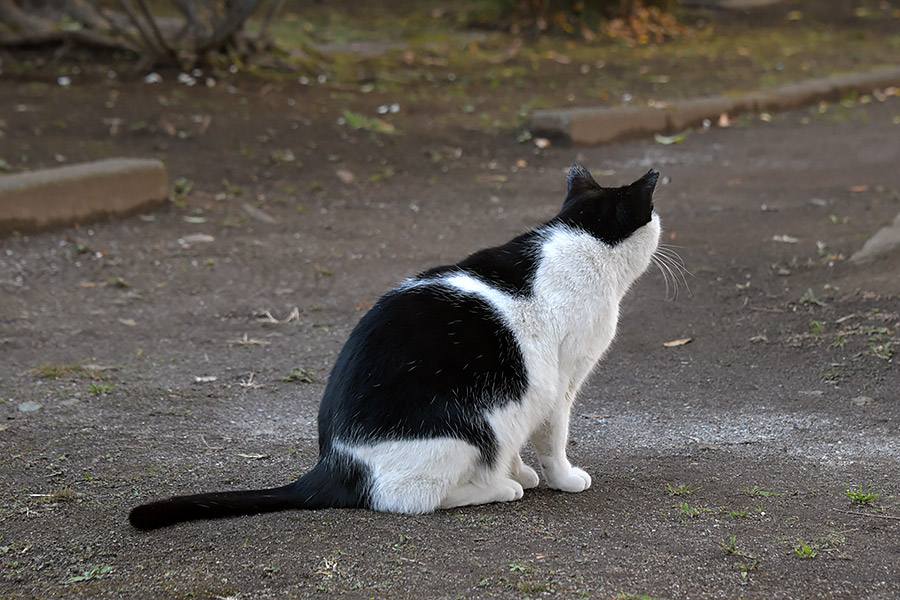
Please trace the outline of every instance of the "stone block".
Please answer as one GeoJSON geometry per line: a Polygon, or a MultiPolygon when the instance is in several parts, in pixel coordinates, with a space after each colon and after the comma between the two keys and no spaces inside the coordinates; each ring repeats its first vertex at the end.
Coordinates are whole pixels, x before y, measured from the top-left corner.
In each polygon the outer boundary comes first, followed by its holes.
{"type": "Polygon", "coordinates": [[[681,101],[673,104],[666,109],[669,120],[669,130],[674,131],[680,131],[688,127],[698,125],[707,118],[715,125],[719,116],[724,113],[730,116],[753,110],[753,104],[745,98],[739,97],[717,96],[713,97],[703,97],[681,101]]]}
{"type": "Polygon", "coordinates": [[[161,207],[168,202],[168,179],[165,166],[160,160],[116,158],[10,175],[0,176],[0,235],[12,231],[33,232],[129,215],[161,207]]]}

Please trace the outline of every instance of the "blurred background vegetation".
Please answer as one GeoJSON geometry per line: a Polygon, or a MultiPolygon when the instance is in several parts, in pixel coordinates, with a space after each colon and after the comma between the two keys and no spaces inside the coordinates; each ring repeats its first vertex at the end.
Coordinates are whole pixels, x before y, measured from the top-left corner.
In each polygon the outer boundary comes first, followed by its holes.
{"type": "Polygon", "coordinates": [[[0,0],[0,70],[4,79],[58,85],[92,82],[112,87],[111,72],[119,83],[150,75],[182,86],[211,85],[240,73],[284,89],[301,84],[307,97],[318,97],[341,118],[345,109],[393,123],[394,131],[417,127],[408,122],[426,113],[468,129],[490,131],[519,126],[533,109],[576,105],[658,105],[688,97],[746,92],[810,78],[896,65],[900,49],[900,0],[776,0],[751,8],[725,8],[722,0],[387,0],[39,0],[0,0]],[[402,105],[400,113],[374,113],[370,107],[402,105]]]}
{"type": "MultiPolygon", "coordinates": [[[[138,70],[165,65],[188,67],[200,64],[242,63],[252,56],[276,50],[277,45],[271,34],[273,26],[287,21],[294,24],[307,13],[350,10],[367,13],[366,7],[325,0],[306,2],[278,0],[173,0],[169,2],[152,0],[0,0],[0,46],[9,50],[57,47],[64,52],[75,47],[97,51],[118,51],[134,58],[138,70]]],[[[677,0],[474,0],[470,2],[444,3],[405,2],[403,6],[384,7],[384,12],[397,14],[422,12],[457,27],[502,31],[531,38],[544,34],[575,36],[589,42],[603,36],[639,43],[660,42],[683,31],[672,12],[677,0]]],[[[296,45],[307,50],[309,46],[295,39],[296,45]]]]}

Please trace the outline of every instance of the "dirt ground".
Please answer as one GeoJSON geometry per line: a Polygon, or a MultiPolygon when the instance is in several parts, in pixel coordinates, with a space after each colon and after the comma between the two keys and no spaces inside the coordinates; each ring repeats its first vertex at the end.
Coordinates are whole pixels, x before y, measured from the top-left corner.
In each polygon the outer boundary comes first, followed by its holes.
{"type": "Polygon", "coordinates": [[[444,124],[425,106],[412,107],[403,135],[389,136],[338,124],[340,93],[238,78],[214,88],[101,82],[61,89],[17,79],[0,83],[0,157],[32,167],[114,155],[163,156],[176,183],[171,208],[123,220],[0,241],[0,598],[580,598],[900,598],[900,375],[895,361],[900,335],[900,254],[858,267],[845,260],[900,211],[900,97],[791,112],[693,133],[680,145],[645,141],[588,149],[518,143],[516,131],[482,132],[444,124]],[[624,302],[618,339],[582,393],[572,423],[570,457],[593,476],[593,488],[575,496],[538,487],[519,502],[451,510],[417,518],[347,510],[284,513],[181,525],[145,534],[128,527],[126,513],[136,503],[178,493],[270,486],[291,481],[315,462],[315,411],[332,363],[352,327],[371,303],[402,278],[505,240],[555,214],[564,194],[564,169],[576,160],[590,167],[602,183],[621,185],[656,167],[664,177],[656,202],[669,244],[675,245],[693,275],[675,292],[658,271],[646,274],[624,302]]]}

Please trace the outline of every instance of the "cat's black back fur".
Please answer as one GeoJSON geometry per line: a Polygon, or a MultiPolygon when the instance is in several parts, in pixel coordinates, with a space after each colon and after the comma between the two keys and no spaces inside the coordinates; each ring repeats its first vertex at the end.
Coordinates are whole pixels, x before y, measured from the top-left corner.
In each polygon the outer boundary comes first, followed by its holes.
{"type": "Polygon", "coordinates": [[[442,291],[440,286],[424,286],[392,292],[381,299],[361,320],[338,357],[324,394],[319,415],[320,452],[328,452],[333,437],[360,443],[383,441],[387,439],[425,439],[450,435],[477,446],[488,463],[494,458],[494,436],[484,417],[488,409],[519,398],[528,382],[522,355],[514,335],[484,300],[474,295],[462,295],[449,289],[442,291]]]}

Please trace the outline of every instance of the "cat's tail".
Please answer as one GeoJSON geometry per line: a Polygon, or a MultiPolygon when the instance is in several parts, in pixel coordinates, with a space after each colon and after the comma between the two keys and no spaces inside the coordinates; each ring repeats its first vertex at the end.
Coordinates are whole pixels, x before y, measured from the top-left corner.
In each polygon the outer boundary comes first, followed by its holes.
{"type": "Polygon", "coordinates": [[[137,506],[129,513],[129,522],[137,529],[150,530],[186,521],[201,519],[211,519],[249,515],[293,509],[312,509],[358,507],[366,505],[365,483],[362,474],[352,469],[340,469],[337,474],[326,462],[320,461],[312,470],[293,483],[284,486],[269,489],[219,492],[178,496],[137,506]]]}

